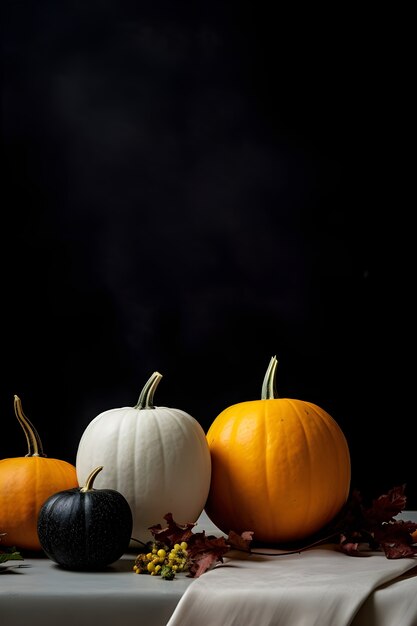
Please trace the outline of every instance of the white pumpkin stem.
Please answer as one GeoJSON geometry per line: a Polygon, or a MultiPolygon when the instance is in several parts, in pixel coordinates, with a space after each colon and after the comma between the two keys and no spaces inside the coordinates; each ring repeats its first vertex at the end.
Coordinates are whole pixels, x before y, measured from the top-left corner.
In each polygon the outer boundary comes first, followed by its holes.
{"type": "Polygon", "coordinates": [[[23,411],[21,401],[19,397],[15,394],[14,399],[14,406],[15,414],[25,434],[28,445],[28,453],[24,456],[29,457],[33,456],[42,457],[48,456],[43,451],[41,440],[34,426],[25,415],[23,411]]]}
{"type": "Polygon", "coordinates": [[[271,359],[263,381],[261,398],[262,400],[269,399],[277,399],[278,397],[276,386],[276,369],[278,362],[275,355],[271,359]]]}
{"type": "Polygon", "coordinates": [[[103,469],[103,466],[99,466],[92,470],[91,472],[88,476],[83,487],[80,490],[80,492],[84,493],[92,490],[94,481],[99,472],[103,469]]]}
{"type": "Polygon", "coordinates": [[[151,376],[143,388],[140,395],[137,403],[134,409],[154,409],[153,399],[155,391],[162,377],[160,373],[156,371],[151,376]]]}

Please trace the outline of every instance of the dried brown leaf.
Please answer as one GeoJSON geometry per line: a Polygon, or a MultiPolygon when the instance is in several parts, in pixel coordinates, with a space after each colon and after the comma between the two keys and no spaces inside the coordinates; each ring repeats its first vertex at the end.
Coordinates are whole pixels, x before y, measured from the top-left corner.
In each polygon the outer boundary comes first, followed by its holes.
{"type": "Polygon", "coordinates": [[[212,567],[218,562],[223,562],[223,556],[232,549],[237,549],[246,551],[250,551],[250,543],[254,532],[247,531],[239,535],[231,530],[228,540],[224,536],[216,537],[212,535],[207,536],[204,530],[193,534],[192,529],[197,525],[191,523],[179,524],[174,520],[171,513],[167,513],[164,517],[168,525],[164,528],[159,524],[150,527],[150,531],[156,541],[161,542],[171,548],[177,543],[186,542],[189,560],[188,569],[190,577],[197,577],[212,567]]]}

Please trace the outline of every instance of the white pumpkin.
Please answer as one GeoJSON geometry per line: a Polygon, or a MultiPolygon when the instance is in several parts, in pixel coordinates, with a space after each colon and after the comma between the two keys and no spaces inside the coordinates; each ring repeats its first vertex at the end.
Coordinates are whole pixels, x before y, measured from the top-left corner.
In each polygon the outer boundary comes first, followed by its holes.
{"type": "Polygon", "coordinates": [[[104,468],[95,481],[95,488],[115,489],[125,497],[131,507],[133,518],[132,538],[145,542],[152,538],[149,527],[157,524],[166,525],[163,515],[172,513],[174,520],[180,524],[195,523],[205,506],[211,482],[211,457],[204,430],[196,419],[183,410],[153,405],[154,392],[162,376],[159,372],[154,372],[143,388],[136,406],[111,409],[99,414],[88,424],[79,442],[76,458],[77,477],[80,484],[84,484],[92,468],[100,466],[104,468]]]}

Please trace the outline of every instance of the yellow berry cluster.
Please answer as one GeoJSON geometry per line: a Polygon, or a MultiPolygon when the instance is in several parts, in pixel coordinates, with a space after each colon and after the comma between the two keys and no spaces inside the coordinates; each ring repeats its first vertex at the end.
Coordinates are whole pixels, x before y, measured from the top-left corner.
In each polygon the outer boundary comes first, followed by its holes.
{"type": "Polygon", "coordinates": [[[184,541],[180,543],[177,543],[170,549],[166,546],[154,542],[149,548],[148,552],[141,553],[137,556],[133,567],[133,571],[138,574],[148,574],[156,576],[160,576],[165,579],[170,580],[174,578],[176,573],[187,571],[188,567],[188,560],[187,543],[184,541]]]}

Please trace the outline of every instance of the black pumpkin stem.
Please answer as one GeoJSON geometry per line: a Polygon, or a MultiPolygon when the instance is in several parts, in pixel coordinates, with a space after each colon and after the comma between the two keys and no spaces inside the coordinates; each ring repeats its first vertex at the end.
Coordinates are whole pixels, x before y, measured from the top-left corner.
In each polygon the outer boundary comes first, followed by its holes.
{"type": "Polygon", "coordinates": [[[275,355],[273,356],[270,361],[263,381],[261,398],[262,400],[269,399],[276,399],[279,397],[277,393],[276,384],[276,369],[278,362],[275,355]]]}
{"type": "Polygon", "coordinates": [[[151,376],[143,388],[140,395],[137,403],[134,409],[154,409],[153,399],[155,391],[162,377],[160,373],[156,371],[151,376]]]}
{"type": "Polygon", "coordinates": [[[91,472],[87,478],[84,485],[80,490],[80,492],[84,493],[92,490],[94,481],[99,472],[103,469],[103,466],[99,466],[92,470],[91,472]]]}
{"type": "Polygon", "coordinates": [[[38,433],[33,425],[23,412],[21,401],[17,395],[14,395],[14,408],[15,414],[25,434],[28,445],[28,453],[24,456],[29,457],[35,456],[38,457],[44,457],[48,456],[43,451],[43,447],[38,433]]]}

